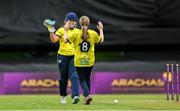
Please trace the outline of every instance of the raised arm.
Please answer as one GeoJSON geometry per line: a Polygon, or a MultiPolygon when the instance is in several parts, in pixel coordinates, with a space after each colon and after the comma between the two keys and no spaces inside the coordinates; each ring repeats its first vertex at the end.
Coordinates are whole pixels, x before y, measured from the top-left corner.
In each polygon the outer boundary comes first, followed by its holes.
{"type": "Polygon", "coordinates": [[[53,33],[57,30],[54,28],[54,26],[56,22],[57,21],[53,21],[49,19],[47,19],[43,21],[45,22],[43,23],[45,27],[46,26],[49,32],[49,36],[52,43],[56,43],[59,39],[59,37],[54,34],[56,33],[53,33]]]}
{"type": "Polygon", "coordinates": [[[69,21],[67,21],[64,26],[64,32],[63,39],[66,44],[68,41],[68,34],[67,33],[69,29],[69,21]]]}
{"type": "Polygon", "coordinates": [[[52,43],[55,43],[59,41],[60,37],[57,36],[57,34],[56,36],[54,32],[50,32],[49,35],[50,39],[52,43]]]}
{"type": "Polygon", "coordinates": [[[101,43],[105,42],[104,41],[104,38],[103,25],[101,21],[99,21],[97,27],[99,31],[99,35],[101,39],[100,42],[101,43]]]}

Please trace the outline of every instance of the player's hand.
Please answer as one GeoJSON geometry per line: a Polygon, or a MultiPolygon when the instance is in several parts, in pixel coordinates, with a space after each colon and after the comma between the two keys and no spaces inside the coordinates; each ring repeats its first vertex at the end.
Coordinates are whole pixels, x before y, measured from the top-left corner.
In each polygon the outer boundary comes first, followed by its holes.
{"type": "Polygon", "coordinates": [[[65,21],[64,30],[69,30],[69,21],[70,23],[69,19],[66,23],[65,21]]]}
{"type": "Polygon", "coordinates": [[[47,20],[44,20],[43,25],[46,26],[49,32],[55,32],[56,30],[54,27],[54,26],[56,22],[57,21],[53,21],[49,19],[45,19],[47,20]]]}
{"type": "Polygon", "coordinates": [[[98,25],[96,25],[99,31],[102,30],[103,30],[103,25],[101,21],[100,22],[99,20],[98,25]]]}

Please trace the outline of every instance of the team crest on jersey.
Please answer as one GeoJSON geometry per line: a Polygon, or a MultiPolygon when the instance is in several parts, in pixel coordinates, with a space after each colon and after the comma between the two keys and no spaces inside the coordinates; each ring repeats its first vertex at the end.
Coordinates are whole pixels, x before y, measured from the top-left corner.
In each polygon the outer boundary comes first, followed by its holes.
{"type": "Polygon", "coordinates": [[[80,60],[80,64],[83,65],[88,65],[90,60],[89,58],[81,58],[80,60]]]}

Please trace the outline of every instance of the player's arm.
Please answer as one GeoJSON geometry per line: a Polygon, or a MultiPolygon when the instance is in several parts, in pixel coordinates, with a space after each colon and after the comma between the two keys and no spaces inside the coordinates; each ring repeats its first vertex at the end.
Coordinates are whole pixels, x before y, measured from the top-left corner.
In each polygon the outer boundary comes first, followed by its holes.
{"type": "Polygon", "coordinates": [[[100,41],[99,43],[103,43],[104,42],[104,38],[103,25],[101,21],[99,21],[97,27],[99,31],[100,41]]]}
{"type": "Polygon", "coordinates": [[[51,42],[54,43],[58,42],[60,38],[59,36],[55,35],[55,33],[51,32],[50,31],[49,35],[51,42]]]}
{"type": "Polygon", "coordinates": [[[59,39],[60,38],[56,35],[55,34],[54,32],[57,30],[55,29],[54,26],[56,22],[57,21],[53,21],[49,19],[46,19],[44,22],[44,26],[46,26],[49,32],[49,36],[52,43],[56,43],[59,39]]]}
{"type": "Polygon", "coordinates": [[[69,21],[67,21],[64,26],[64,32],[63,39],[66,44],[68,41],[68,33],[67,35],[69,28],[69,21]]]}

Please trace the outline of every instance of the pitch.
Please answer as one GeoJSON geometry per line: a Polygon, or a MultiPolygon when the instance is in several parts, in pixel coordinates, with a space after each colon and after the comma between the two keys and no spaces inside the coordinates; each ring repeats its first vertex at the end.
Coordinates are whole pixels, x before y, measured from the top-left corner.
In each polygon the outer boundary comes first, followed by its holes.
{"type": "Polygon", "coordinates": [[[180,110],[180,102],[168,101],[166,101],[166,96],[162,94],[117,94],[114,94],[110,95],[93,95],[93,101],[91,105],[84,105],[83,102],[83,98],[81,97],[80,103],[76,104],[72,104],[72,100],[70,97],[66,97],[69,99],[67,99],[68,103],[66,104],[60,104],[59,96],[57,95],[8,95],[0,96],[0,110],[52,110],[50,111],[57,110],[112,110],[161,110],[180,110]],[[115,103],[114,100],[118,100],[115,103]]]}

